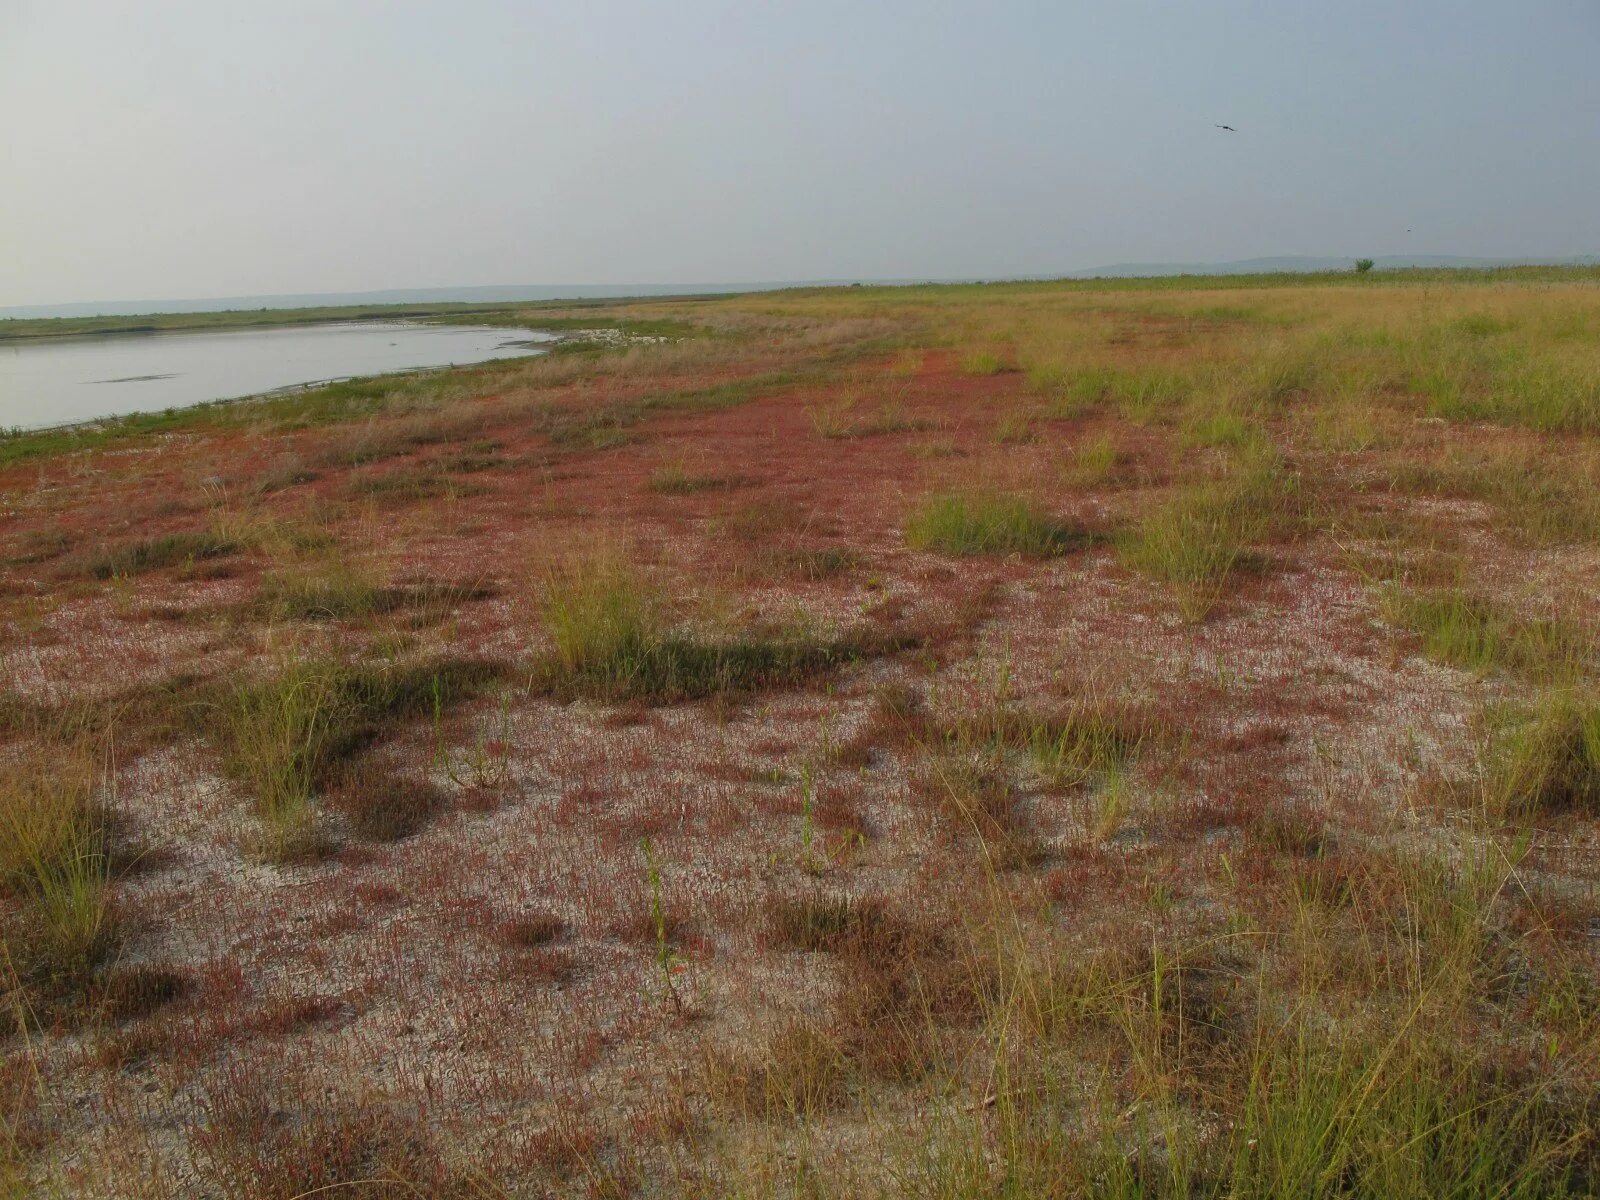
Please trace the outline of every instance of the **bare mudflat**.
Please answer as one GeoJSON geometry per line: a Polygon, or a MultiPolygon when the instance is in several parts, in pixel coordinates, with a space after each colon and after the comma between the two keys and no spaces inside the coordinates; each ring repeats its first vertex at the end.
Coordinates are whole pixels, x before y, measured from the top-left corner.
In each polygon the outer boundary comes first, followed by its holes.
{"type": "Polygon", "coordinates": [[[1596,818],[1600,816],[1600,276],[1585,270],[834,290],[525,314],[586,329],[543,357],[329,388],[125,425],[0,439],[0,847],[9,988],[1,1150],[14,1193],[117,1197],[474,1196],[1584,1196],[1600,1188],[1596,818]]]}

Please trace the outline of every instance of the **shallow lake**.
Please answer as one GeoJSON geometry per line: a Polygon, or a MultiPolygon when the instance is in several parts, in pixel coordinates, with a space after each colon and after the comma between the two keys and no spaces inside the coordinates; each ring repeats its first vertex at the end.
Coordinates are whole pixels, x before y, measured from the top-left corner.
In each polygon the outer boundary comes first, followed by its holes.
{"type": "Polygon", "coordinates": [[[147,412],[263,393],[303,384],[542,353],[536,343],[552,340],[548,335],[522,329],[399,322],[348,322],[291,327],[95,336],[0,343],[0,428],[37,428],[137,412],[147,412]]]}

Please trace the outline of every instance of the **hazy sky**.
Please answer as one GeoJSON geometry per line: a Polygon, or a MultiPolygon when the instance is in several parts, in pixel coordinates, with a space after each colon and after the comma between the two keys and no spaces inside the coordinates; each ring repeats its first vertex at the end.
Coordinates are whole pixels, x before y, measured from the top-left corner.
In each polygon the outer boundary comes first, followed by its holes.
{"type": "Polygon", "coordinates": [[[0,304],[499,283],[687,282],[1033,274],[1127,260],[1211,260],[1271,254],[1559,255],[1600,252],[1600,3],[1595,0],[1220,0],[1197,2],[827,2],[559,0],[0,0],[0,304]]]}

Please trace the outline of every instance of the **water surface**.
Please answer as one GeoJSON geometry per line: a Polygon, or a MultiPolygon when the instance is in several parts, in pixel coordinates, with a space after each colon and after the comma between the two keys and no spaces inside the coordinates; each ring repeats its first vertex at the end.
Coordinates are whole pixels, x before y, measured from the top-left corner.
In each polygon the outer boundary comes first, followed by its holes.
{"type": "Polygon", "coordinates": [[[431,367],[465,364],[542,352],[534,343],[551,340],[547,334],[489,326],[433,325],[408,322],[377,321],[231,330],[97,336],[0,343],[0,428],[37,428],[137,412],[147,412],[263,393],[297,385],[431,367]]]}

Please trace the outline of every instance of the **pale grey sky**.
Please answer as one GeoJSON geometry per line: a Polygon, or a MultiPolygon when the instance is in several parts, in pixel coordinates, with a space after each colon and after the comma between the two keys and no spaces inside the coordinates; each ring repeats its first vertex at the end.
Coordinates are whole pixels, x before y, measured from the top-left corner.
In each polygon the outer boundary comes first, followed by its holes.
{"type": "Polygon", "coordinates": [[[1600,254],[1600,4],[1593,0],[1328,0],[883,2],[366,0],[0,0],[0,304],[509,283],[669,282],[1028,275],[1126,260],[1213,260],[1273,254],[1600,254]]]}

